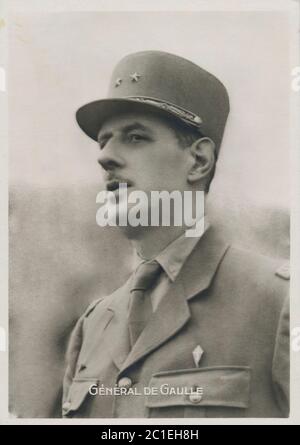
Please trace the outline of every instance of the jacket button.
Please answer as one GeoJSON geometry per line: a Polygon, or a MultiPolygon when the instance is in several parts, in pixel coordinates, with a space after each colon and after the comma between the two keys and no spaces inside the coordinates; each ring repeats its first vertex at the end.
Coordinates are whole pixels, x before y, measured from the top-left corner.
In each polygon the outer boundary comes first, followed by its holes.
{"type": "Polygon", "coordinates": [[[69,409],[71,406],[71,402],[69,401],[65,402],[63,404],[63,410],[65,411],[69,410],[69,409]]]}
{"type": "Polygon", "coordinates": [[[202,395],[196,392],[192,392],[189,396],[189,399],[191,403],[196,404],[200,403],[200,402],[202,399],[202,395]]]}
{"type": "Polygon", "coordinates": [[[130,378],[126,377],[122,377],[118,382],[118,387],[123,388],[129,389],[132,385],[132,382],[130,378]]]}

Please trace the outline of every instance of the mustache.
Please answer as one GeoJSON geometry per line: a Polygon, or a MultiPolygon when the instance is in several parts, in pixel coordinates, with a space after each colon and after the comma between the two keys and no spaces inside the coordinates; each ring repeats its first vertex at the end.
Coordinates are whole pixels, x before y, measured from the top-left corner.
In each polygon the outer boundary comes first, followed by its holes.
{"type": "Polygon", "coordinates": [[[120,184],[127,184],[127,187],[129,187],[133,185],[133,182],[127,178],[124,178],[118,175],[109,174],[106,178],[105,180],[106,190],[109,191],[113,191],[120,188],[120,184]]]}

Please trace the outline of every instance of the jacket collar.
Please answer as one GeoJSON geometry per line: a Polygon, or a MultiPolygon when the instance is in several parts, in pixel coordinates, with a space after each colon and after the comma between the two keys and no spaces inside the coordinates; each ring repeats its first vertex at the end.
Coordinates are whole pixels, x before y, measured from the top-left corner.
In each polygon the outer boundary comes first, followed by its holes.
{"type": "MultiPolygon", "coordinates": [[[[197,236],[193,237],[187,237],[185,231],[176,239],[166,246],[159,254],[154,257],[150,259],[142,258],[136,251],[136,268],[141,261],[145,261],[154,260],[158,262],[172,283],[177,278],[183,265],[209,226],[208,218],[203,216],[202,218],[197,221],[198,229],[200,232],[197,236]]],[[[194,225],[191,229],[195,229],[194,225]]]]}
{"type": "Polygon", "coordinates": [[[229,246],[215,233],[215,228],[211,226],[205,233],[185,263],[175,281],[171,283],[170,288],[149,320],[149,322],[130,352],[127,318],[129,298],[129,280],[111,296],[111,302],[108,309],[114,313],[103,334],[110,343],[110,349],[113,361],[122,373],[131,366],[168,340],[186,324],[190,317],[189,300],[208,288],[224,255],[229,246]]]}

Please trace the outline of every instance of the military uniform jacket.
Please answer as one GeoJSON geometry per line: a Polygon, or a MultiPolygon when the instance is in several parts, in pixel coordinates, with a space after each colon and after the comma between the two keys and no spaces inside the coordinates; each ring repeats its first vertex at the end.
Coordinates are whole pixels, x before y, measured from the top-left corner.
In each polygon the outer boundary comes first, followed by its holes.
{"type": "Polygon", "coordinates": [[[289,355],[288,278],[287,273],[278,271],[279,262],[227,244],[219,237],[212,226],[204,235],[186,261],[179,275],[162,300],[135,345],[130,348],[127,318],[129,291],[129,282],[110,295],[91,304],[75,326],[70,340],[63,389],[63,417],[115,418],[150,417],[194,418],[207,417],[287,417],[289,412],[289,355]]]}

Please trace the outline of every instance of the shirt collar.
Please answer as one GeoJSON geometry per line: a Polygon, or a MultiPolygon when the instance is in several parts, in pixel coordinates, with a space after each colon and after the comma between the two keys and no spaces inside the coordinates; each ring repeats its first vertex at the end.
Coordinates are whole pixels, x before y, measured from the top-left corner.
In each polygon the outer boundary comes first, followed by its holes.
{"type": "MultiPolygon", "coordinates": [[[[197,236],[193,237],[186,237],[185,232],[169,244],[154,258],[151,260],[156,260],[161,266],[169,278],[172,282],[176,279],[180,271],[188,257],[191,253],[194,248],[209,226],[209,222],[205,216],[202,232],[197,236]]],[[[145,261],[137,252],[136,254],[137,262],[145,261]]],[[[199,221],[196,223],[199,224],[199,221]]]]}

